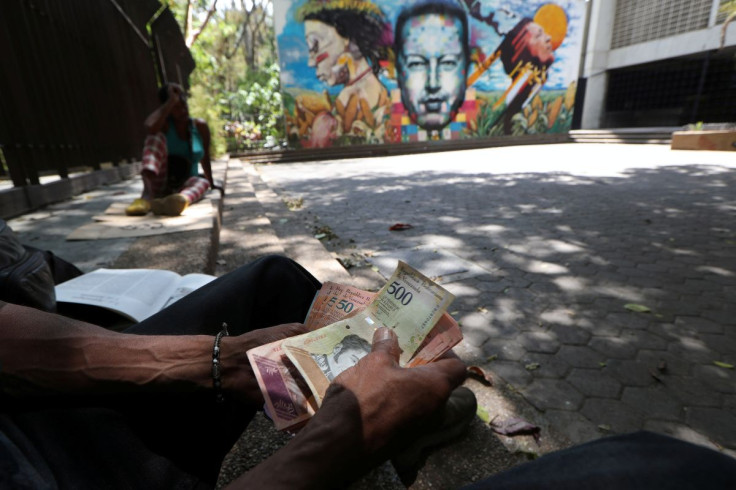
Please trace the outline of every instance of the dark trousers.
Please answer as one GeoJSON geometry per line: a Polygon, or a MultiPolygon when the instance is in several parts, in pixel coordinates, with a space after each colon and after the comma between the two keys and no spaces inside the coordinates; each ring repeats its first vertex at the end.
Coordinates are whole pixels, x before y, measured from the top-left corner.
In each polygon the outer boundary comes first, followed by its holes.
{"type": "Polygon", "coordinates": [[[465,488],[465,490],[529,490],[533,489],[558,490],[717,490],[736,489],[736,460],[718,452],[669,437],[649,432],[639,432],[631,434],[609,437],[546,455],[532,462],[521,465],[465,488]]]}
{"type": "MultiPolygon", "coordinates": [[[[254,415],[254,410],[230,400],[217,405],[211,392],[198,395],[129,395],[81,400],[56,401],[41,408],[17,410],[11,416],[16,428],[20,430],[18,445],[40,457],[31,458],[41,469],[41,474],[53,480],[62,488],[205,488],[214,486],[222,460],[254,415]]],[[[187,296],[159,313],[128,329],[126,333],[145,335],[215,335],[227,321],[231,336],[285,323],[303,322],[314,295],[320,286],[319,282],[297,263],[283,257],[269,255],[218,279],[187,296]]]]}

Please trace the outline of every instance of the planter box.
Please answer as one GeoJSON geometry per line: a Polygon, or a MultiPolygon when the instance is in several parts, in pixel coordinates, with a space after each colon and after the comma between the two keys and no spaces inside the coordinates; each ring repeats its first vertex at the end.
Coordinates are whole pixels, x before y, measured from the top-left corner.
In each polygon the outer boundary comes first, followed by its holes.
{"type": "Polygon", "coordinates": [[[675,131],[672,136],[671,149],[680,150],[700,150],[723,151],[736,151],[736,130],[707,130],[703,131],[675,131]]]}

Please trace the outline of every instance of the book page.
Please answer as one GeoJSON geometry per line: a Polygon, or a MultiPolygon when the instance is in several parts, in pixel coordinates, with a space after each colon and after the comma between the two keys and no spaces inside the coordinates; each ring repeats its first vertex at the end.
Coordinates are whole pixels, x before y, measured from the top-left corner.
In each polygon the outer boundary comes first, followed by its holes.
{"type": "Polygon", "coordinates": [[[214,280],[216,277],[212,275],[192,273],[182,277],[176,282],[175,287],[166,300],[159,309],[163,309],[169,306],[188,294],[214,280]]]}
{"type": "Polygon", "coordinates": [[[135,269],[120,270],[105,269],[100,269],[55,286],[57,301],[92,305],[110,309],[139,322],[159,311],[170,296],[175,284],[180,277],[176,272],[161,270],[135,269]]]}

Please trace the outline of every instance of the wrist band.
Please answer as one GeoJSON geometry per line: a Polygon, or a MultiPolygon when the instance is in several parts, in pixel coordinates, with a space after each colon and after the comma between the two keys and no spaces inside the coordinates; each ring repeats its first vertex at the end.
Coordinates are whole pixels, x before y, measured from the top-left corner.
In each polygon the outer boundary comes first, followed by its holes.
{"type": "Polygon", "coordinates": [[[227,323],[223,322],[221,331],[217,333],[214,343],[212,358],[212,369],[213,387],[215,394],[215,399],[218,404],[224,402],[224,397],[222,391],[221,374],[220,361],[219,357],[220,353],[220,343],[223,336],[229,336],[227,323]]]}

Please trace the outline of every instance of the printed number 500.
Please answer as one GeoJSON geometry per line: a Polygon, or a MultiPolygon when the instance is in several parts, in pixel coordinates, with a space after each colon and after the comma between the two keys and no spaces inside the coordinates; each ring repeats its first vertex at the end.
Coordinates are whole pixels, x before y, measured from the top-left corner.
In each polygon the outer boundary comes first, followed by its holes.
{"type": "Polygon", "coordinates": [[[401,304],[405,306],[409,305],[413,298],[413,294],[404,287],[399,284],[396,280],[393,283],[389,285],[388,290],[387,289],[388,294],[394,296],[401,304]]]}

